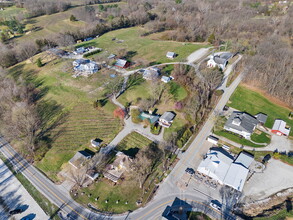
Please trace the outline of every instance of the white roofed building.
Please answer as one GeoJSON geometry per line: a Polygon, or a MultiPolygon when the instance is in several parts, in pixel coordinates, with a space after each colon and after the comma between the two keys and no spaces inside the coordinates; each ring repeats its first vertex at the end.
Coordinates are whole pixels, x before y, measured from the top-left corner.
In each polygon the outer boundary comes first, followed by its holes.
{"type": "Polygon", "coordinates": [[[290,131],[290,127],[287,126],[285,121],[278,119],[276,120],[275,121],[273,127],[271,131],[276,134],[279,135],[289,136],[290,131]]]}

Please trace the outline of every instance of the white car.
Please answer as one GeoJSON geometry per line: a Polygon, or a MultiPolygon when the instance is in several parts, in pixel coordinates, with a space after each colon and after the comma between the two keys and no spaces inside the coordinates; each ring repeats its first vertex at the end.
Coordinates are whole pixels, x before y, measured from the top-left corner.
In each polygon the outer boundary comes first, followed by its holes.
{"type": "Polygon", "coordinates": [[[216,203],[212,201],[210,204],[211,207],[219,211],[221,211],[221,204],[216,204],[216,203]]]}

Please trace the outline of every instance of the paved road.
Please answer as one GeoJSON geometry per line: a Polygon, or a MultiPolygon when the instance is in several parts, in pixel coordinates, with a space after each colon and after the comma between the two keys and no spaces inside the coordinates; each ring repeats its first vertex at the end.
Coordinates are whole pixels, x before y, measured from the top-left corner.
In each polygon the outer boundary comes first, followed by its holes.
{"type": "Polygon", "coordinates": [[[222,96],[214,110],[210,115],[201,130],[188,149],[181,158],[181,159],[160,187],[160,189],[154,199],[146,207],[138,209],[128,216],[124,215],[107,217],[102,215],[96,214],[76,203],[67,193],[63,193],[59,188],[25,160],[0,136],[0,151],[15,164],[16,168],[21,171],[26,178],[41,192],[52,202],[65,212],[70,214],[73,219],[124,219],[128,217],[127,219],[153,219],[154,216],[158,216],[167,204],[171,203],[175,197],[183,198],[197,202],[202,201],[206,201],[205,195],[189,191],[182,193],[175,184],[179,181],[181,177],[185,172],[186,167],[195,167],[195,159],[197,162],[199,158],[199,152],[203,148],[206,137],[210,134],[215,121],[215,112],[221,111],[242,79],[243,74],[240,74],[225,92],[222,96]]]}
{"type": "MultiPolygon", "coordinates": [[[[35,217],[35,219],[50,219],[39,206],[37,203],[21,184],[18,180],[4,163],[0,158],[0,191],[1,199],[9,211],[19,208],[23,209],[23,212],[14,216],[15,220],[21,219],[23,217],[30,215],[35,217]]],[[[0,219],[2,219],[2,215],[0,213],[0,219]]]]}

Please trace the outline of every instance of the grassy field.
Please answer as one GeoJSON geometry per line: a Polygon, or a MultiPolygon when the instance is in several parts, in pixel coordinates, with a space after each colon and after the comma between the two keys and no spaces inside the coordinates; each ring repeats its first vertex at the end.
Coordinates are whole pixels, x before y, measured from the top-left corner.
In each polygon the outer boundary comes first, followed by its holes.
{"type": "Polygon", "coordinates": [[[153,142],[152,141],[140,134],[136,132],[132,132],[132,133],[128,135],[120,142],[116,148],[118,150],[123,152],[127,155],[134,157],[139,150],[140,149],[149,145],[153,142]]]}
{"type": "Polygon", "coordinates": [[[119,49],[124,48],[128,51],[133,51],[131,52],[135,55],[131,58],[134,62],[137,59],[142,59],[151,62],[159,63],[179,61],[185,60],[187,56],[196,50],[208,46],[204,44],[181,43],[179,42],[163,41],[153,40],[147,37],[141,37],[141,34],[148,31],[140,27],[134,27],[132,28],[122,29],[110,32],[103,35],[97,39],[79,44],[79,46],[86,46],[90,45],[98,47],[108,51],[110,55],[112,53],[117,54],[119,49]],[[177,53],[178,55],[175,59],[171,60],[166,57],[166,52],[171,51],[177,53]],[[111,39],[116,38],[116,41],[111,39]]]}
{"type": "MultiPolygon", "coordinates": [[[[260,112],[267,114],[268,116],[267,122],[265,124],[266,127],[272,128],[275,119],[281,119],[285,121],[293,128],[293,120],[288,119],[288,116],[291,110],[277,105],[273,103],[269,100],[267,99],[259,93],[252,91],[245,87],[241,85],[237,87],[237,88],[233,94],[230,99],[230,103],[228,103],[228,106],[235,108],[241,111],[245,111],[253,115],[254,115],[260,112]]],[[[292,136],[293,134],[293,129],[291,129],[290,136],[292,136]]]]}
{"type": "Polygon", "coordinates": [[[253,220],[288,220],[292,219],[293,215],[293,211],[291,209],[289,212],[285,209],[284,209],[280,211],[275,215],[270,217],[263,217],[253,218],[253,220]]]}
{"type": "Polygon", "coordinates": [[[36,65],[29,62],[22,63],[10,69],[10,73],[14,76],[20,75],[33,77],[38,83],[39,89],[45,90],[42,99],[54,103],[61,108],[62,113],[67,113],[64,123],[50,132],[52,140],[50,149],[42,160],[36,163],[37,167],[46,173],[53,180],[58,181],[57,174],[61,169],[63,164],[65,163],[79,150],[89,146],[91,138],[100,138],[106,143],[112,140],[121,128],[121,122],[113,117],[113,111],[115,107],[112,103],[108,102],[102,109],[97,110],[93,108],[93,101],[97,99],[103,92],[96,88],[111,79],[105,71],[105,73],[99,72],[88,78],[72,78],[70,71],[65,67],[72,66],[71,61],[52,58],[52,61],[46,61],[43,55],[45,65],[41,68],[36,67],[36,65]]]}
{"type": "Polygon", "coordinates": [[[10,6],[12,7],[3,8],[6,10],[0,11],[0,18],[8,19],[13,18],[13,17],[18,15],[20,13],[25,12],[25,9],[21,8],[18,8],[14,6],[10,6]]]}

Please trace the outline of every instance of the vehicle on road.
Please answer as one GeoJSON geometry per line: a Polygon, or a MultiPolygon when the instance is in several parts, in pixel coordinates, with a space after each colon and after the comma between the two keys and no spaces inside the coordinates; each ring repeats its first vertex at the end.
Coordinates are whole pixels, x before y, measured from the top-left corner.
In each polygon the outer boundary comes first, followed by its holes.
{"type": "Polygon", "coordinates": [[[196,173],[195,172],[193,168],[186,168],[185,172],[192,175],[196,173]]]}
{"type": "Polygon", "coordinates": [[[22,213],[22,209],[18,208],[18,209],[13,210],[8,213],[11,215],[18,214],[22,213]]]}
{"type": "Polygon", "coordinates": [[[217,200],[213,200],[210,202],[210,206],[215,209],[219,211],[221,211],[222,207],[222,204],[217,200]]]}

